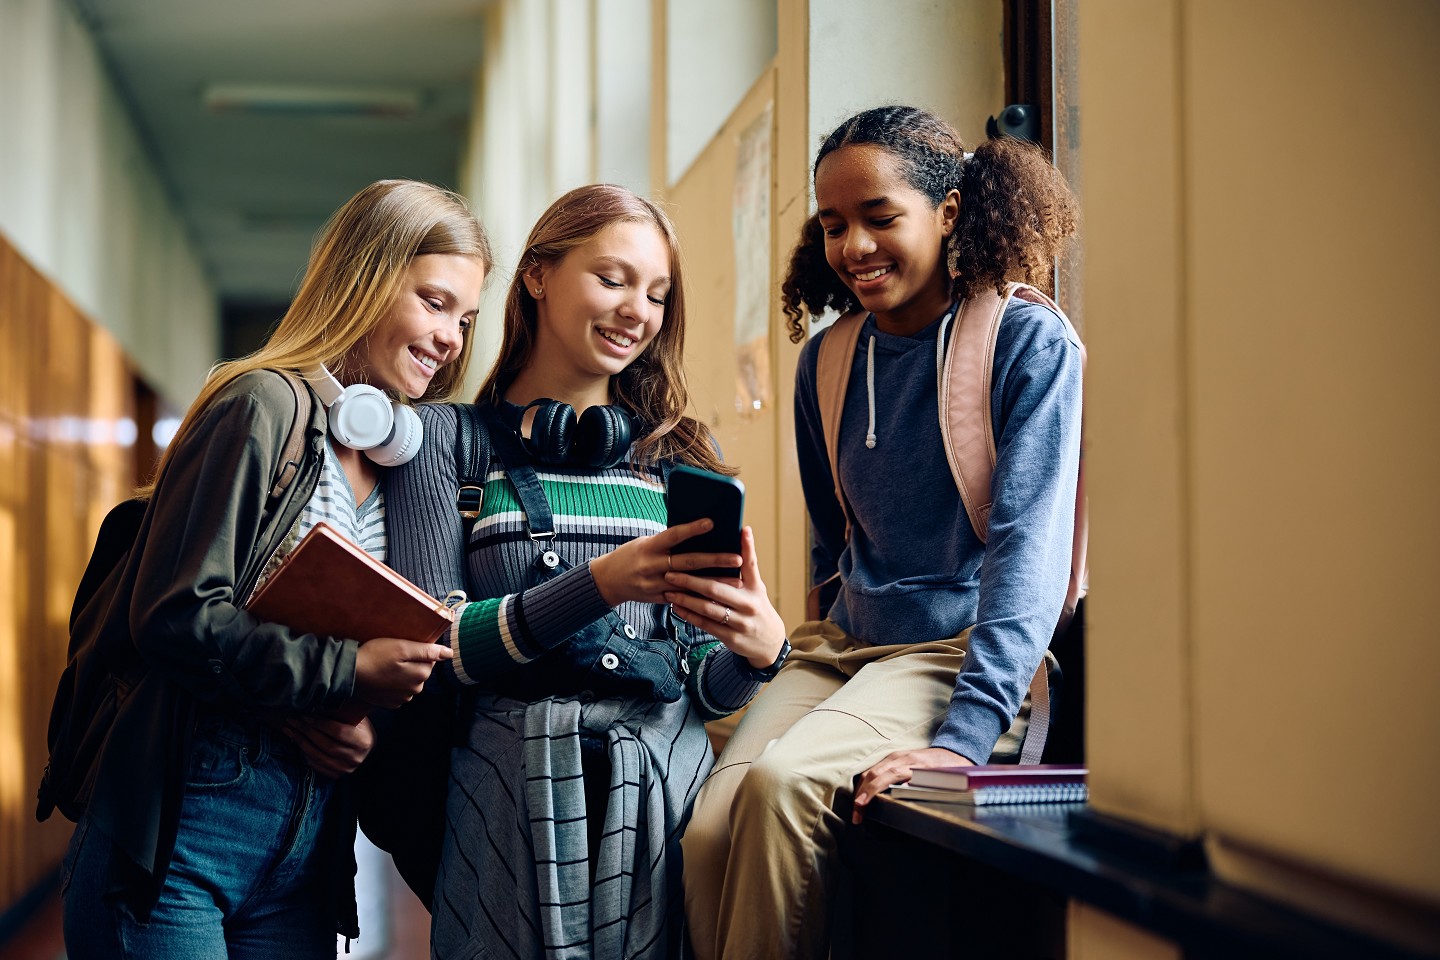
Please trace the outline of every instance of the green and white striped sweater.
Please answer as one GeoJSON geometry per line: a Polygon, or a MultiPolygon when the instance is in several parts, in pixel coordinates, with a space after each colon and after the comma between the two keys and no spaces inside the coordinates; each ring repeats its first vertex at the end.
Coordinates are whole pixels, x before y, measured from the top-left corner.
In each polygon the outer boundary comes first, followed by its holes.
{"type": "MultiPolygon", "coordinates": [[[[461,609],[450,639],[456,655],[450,666],[458,680],[505,692],[505,674],[524,668],[609,611],[590,573],[589,561],[638,536],[652,535],[665,527],[665,499],[658,469],[638,478],[627,464],[603,471],[548,466],[537,473],[555,516],[556,537],[551,546],[572,568],[542,584],[530,586],[535,561],[541,549],[532,541],[514,488],[495,457],[486,480],[482,510],[466,549],[454,499],[458,484],[454,453],[456,415],[449,405],[420,406],[426,441],[415,461],[389,472],[386,490],[392,567],[437,597],[458,589],[477,599],[461,609]]],[[[711,720],[739,709],[760,688],[746,662],[703,633],[690,648],[686,689],[702,716],[711,720]]],[[[668,608],[660,604],[624,603],[616,611],[644,639],[663,639],[668,608]]],[[[597,674],[595,682],[603,688],[605,677],[597,674]]]]}

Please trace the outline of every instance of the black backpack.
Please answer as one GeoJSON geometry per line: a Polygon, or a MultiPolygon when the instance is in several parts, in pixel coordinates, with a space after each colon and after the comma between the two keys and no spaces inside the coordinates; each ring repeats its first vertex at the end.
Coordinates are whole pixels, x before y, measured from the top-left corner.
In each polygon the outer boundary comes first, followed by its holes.
{"type": "MultiPolygon", "coordinates": [[[[356,812],[361,830],[371,842],[391,855],[399,874],[429,910],[443,846],[451,749],[467,733],[456,723],[464,696],[453,680],[436,671],[421,693],[397,709],[376,711],[371,716],[377,734],[373,750],[352,776],[356,812]]],[[[458,479],[457,508],[462,518],[466,543],[480,508],[491,455],[490,435],[475,404],[452,404],[458,414],[455,453],[458,479]]]]}
{"type": "MultiPolygon", "coordinates": [[[[36,819],[44,822],[57,807],[69,820],[78,822],[88,806],[97,765],[121,701],[148,669],[127,634],[129,597],[119,595],[149,504],[148,498],[133,497],[111,508],[102,522],[95,545],[76,592],[69,621],[68,663],[60,678],[52,705],[47,734],[49,757],[37,791],[36,819]],[[123,603],[126,611],[111,611],[115,603],[123,603]]],[[[312,402],[309,389],[288,373],[281,373],[295,394],[296,412],[265,507],[267,521],[298,472],[312,402]]]]}

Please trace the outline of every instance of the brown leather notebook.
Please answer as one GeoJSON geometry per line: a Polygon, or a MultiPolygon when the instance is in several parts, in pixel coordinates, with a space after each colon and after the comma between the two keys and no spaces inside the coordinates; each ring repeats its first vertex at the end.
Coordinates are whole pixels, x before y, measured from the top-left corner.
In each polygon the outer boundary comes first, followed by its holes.
{"type": "MultiPolygon", "coordinates": [[[[245,608],[260,620],[283,624],[296,633],[308,633],[362,641],[384,636],[432,643],[452,625],[452,613],[446,606],[323,522],[309,531],[250,600],[245,608]]],[[[340,710],[342,718],[356,723],[369,709],[355,700],[340,710]]]]}

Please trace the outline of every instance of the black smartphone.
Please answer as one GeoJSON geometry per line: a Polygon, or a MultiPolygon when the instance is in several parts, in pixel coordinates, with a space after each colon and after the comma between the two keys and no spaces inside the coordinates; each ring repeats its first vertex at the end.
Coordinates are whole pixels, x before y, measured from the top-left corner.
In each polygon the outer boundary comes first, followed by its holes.
{"type": "MultiPolygon", "coordinates": [[[[712,530],[680,543],[671,553],[740,553],[741,533],[743,522],[744,486],[738,479],[687,465],[672,467],[667,484],[667,525],[671,527],[704,518],[710,518],[714,524],[712,530]]],[[[687,572],[700,576],[733,578],[739,576],[738,568],[706,568],[687,572]]]]}

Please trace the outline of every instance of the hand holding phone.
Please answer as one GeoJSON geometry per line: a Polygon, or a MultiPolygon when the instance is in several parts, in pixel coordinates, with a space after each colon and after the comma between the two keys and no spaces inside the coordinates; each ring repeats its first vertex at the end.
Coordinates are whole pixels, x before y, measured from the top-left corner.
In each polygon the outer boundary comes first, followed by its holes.
{"type": "MultiPolygon", "coordinates": [[[[671,469],[667,486],[667,526],[672,527],[707,517],[715,524],[710,531],[684,541],[672,550],[672,554],[695,553],[740,553],[744,490],[743,483],[732,477],[686,465],[678,465],[671,469]]],[[[732,578],[739,577],[739,569],[713,567],[689,571],[697,576],[732,578]]]]}

